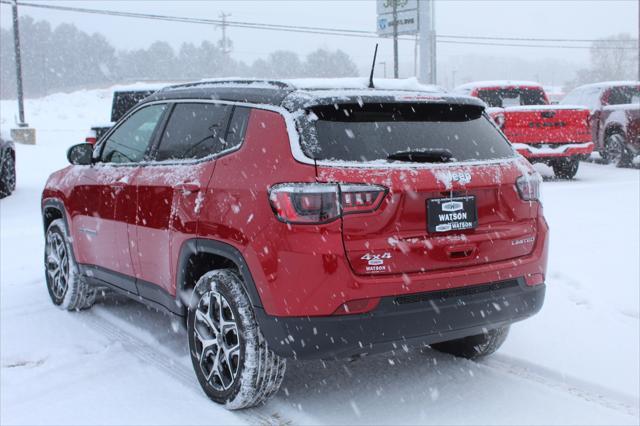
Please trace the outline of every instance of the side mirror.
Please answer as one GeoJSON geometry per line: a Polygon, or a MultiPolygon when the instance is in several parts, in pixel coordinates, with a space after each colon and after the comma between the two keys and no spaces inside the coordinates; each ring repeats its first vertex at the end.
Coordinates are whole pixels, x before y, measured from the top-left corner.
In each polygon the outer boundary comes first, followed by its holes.
{"type": "Polygon", "coordinates": [[[92,165],[93,149],[93,145],[88,143],[81,143],[73,146],[68,149],[67,153],[67,157],[70,164],[77,165],[92,165]]]}

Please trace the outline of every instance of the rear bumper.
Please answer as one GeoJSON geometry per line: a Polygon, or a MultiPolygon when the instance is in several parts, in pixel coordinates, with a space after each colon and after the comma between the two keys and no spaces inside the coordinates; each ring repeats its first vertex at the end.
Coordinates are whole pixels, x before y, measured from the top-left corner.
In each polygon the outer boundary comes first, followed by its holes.
{"type": "Polygon", "coordinates": [[[396,349],[404,345],[426,345],[482,333],[484,330],[497,328],[526,318],[538,312],[542,306],[545,294],[545,285],[527,286],[522,278],[500,282],[455,289],[382,298],[377,308],[370,313],[353,315],[314,317],[276,317],[267,315],[262,309],[256,308],[257,320],[271,349],[283,357],[301,359],[321,359],[344,358],[362,354],[368,354],[396,349]]]}
{"type": "Polygon", "coordinates": [[[595,146],[594,142],[583,142],[585,143],[534,144],[513,143],[512,144],[516,151],[528,159],[541,158],[555,158],[581,156],[586,157],[590,155],[593,151],[595,146]]]}

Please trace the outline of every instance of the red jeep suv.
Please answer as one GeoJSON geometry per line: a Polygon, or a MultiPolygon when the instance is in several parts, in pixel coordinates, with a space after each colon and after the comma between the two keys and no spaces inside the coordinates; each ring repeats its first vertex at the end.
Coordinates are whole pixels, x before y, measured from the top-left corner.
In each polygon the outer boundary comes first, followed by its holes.
{"type": "Polygon", "coordinates": [[[173,86],[155,93],[126,114],[96,145],[75,145],[67,152],[71,166],[52,174],[42,195],[42,211],[46,236],[45,261],[47,289],[54,304],[75,311],[92,306],[97,288],[109,288],[186,319],[190,353],[195,373],[206,395],[232,410],[257,405],[276,393],[283,379],[286,358],[307,359],[349,358],[403,347],[426,345],[457,356],[475,358],[493,353],[505,340],[510,324],[535,314],[544,303],[548,229],[539,199],[540,177],[501,134],[478,99],[427,91],[391,89],[393,81],[381,81],[375,89],[339,80],[333,82],[295,81],[215,81],[173,86]]]}

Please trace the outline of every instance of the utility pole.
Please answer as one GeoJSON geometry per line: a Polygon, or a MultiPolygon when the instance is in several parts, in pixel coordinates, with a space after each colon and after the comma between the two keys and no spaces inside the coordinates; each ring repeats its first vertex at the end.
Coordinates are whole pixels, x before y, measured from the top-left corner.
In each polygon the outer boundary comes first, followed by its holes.
{"type": "Polygon", "coordinates": [[[398,27],[397,4],[397,0],[392,0],[393,4],[393,44],[394,66],[394,78],[397,79],[399,78],[398,53],[398,27]]]}
{"type": "Polygon", "coordinates": [[[230,53],[231,49],[231,44],[226,35],[226,30],[228,25],[226,21],[227,17],[231,16],[231,14],[227,14],[223,12],[218,15],[223,22],[220,24],[222,32],[222,37],[220,43],[220,47],[222,52],[226,57],[230,53]]]}
{"type": "Polygon", "coordinates": [[[18,127],[29,127],[25,120],[23,93],[23,87],[22,70],[20,41],[19,30],[18,7],[17,0],[14,0],[12,6],[13,26],[15,61],[16,70],[17,92],[19,116],[18,123],[17,122],[18,127]]]}
{"type": "Polygon", "coordinates": [[[26,144],[35,144],[35,129],[31,129],[25,121],[23,84],[19,28],[18,5],[17,0],[13,0],[12,7],[13,29],[15,57],[16,72],[17,92],[19,117],[18,118],[17,129],[11,129],[11,136],[14,141],[26,144]]]}
{"type": "Polygon", "coordinates": [[[382,61],[377,63],[379,64],[377,65],[383,65],[383,76],[386,80],[387,76],[387,63],[386,61],[382,61]]]}
{"type": "Polygon", "coordinates": [[[414,43],[414,76],[417,77],[418,75],[418,53],[419,37],[417,33],[416,32],[414,43]]]}
{"type": "Polygon", "coordinates": [[[419,24],[420,46],[420,68],[419,77],[420,81],[435,85],[437,81],[436,68],[436,43],[435,20],[435,11],[434,0],[419,0],[419,24]]]}

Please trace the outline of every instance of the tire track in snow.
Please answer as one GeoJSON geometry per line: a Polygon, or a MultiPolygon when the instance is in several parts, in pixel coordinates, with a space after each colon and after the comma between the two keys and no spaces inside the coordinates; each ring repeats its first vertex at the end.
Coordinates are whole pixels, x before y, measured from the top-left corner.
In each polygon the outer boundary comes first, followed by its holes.
{"type": "Polygon", "coordinates": [[[499,354],[494,355],[477,363],[478,364],[497,371],[515,376],[519,378],[537,383],[547,387],[567,393],[591,403],[595,404],[636,417],[640,417],[639,401],[625,395],[620,395],[613,391],[593,383],[587,382],[571,376],[565,376],[560,373],[526,361],[499,354]]]}
{"type": "MultiPolygon", "coordinates": [[[[180,383],[187,388],[192,390],[199,395],[204,395],[192,370],[173,358],[171,354],[164,352],[161,345],[157,347],[147,343],[124,329],[113,322],[109,314],[104,314],[95,309],[83,313],[83,319],[86,324],[110,339],[121,344],[125,349],[146,364],[150,364],[180,383]]],[[[234,413],[248,424],[267,425],[286,425],[294,423],[278,413],[270,414],[260,413],[261,407],[240,411],[234,413]]],[[[215,404],[204,397],[203,403],[215,404]]],[[[219,409],[225,410],[220,405],[219,409]]]]}

